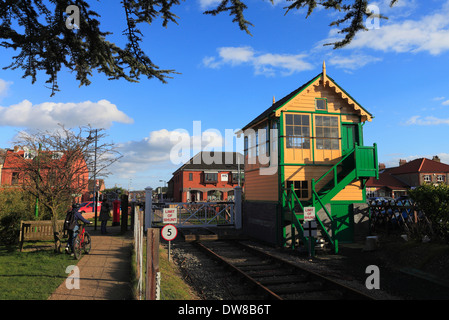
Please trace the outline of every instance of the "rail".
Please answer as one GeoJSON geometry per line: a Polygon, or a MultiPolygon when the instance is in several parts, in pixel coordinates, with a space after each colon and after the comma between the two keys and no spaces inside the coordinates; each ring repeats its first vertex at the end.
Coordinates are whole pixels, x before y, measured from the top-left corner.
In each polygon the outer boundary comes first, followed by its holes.
{"type": "Polygon", "coordinates": [[[254,286],[259,293],[262,293],[264,299],[286,300],[309,299],[349,299],[374,300],[373,298],[359,291],[337,282],[318,273],[306,269],[296,264],[255,247],[241,242],[229,241],[217,241],[219,242],[195,243],[197,245],[215,259],[224,264],[234,272],[254,286]]]}

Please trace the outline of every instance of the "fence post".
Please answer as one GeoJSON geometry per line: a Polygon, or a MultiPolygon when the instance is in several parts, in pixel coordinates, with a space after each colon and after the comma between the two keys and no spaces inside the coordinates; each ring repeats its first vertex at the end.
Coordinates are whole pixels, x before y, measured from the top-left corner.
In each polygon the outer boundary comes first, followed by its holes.
{"type": "Polygon", "coordinates": [[[152,227],[152,190],[154,190],[150,187],[146,187],[145,190],[145,225],[144,230],[147,231],[147,229],[152,227]]]}
{"type": "Polygon", "coordinates": [[[242,187],[238,186],[237,185],[234,189],[234,197],[235,201],[234,208],[235,212],[234,216],[234,220],[235,228],[237,229],[241,229],[242,227],[242,187]]]}
{"type": "Polygon", "coordinates": [[[159,229],[155,228],[147,228],[147,258],[146,289],[145,295],[147,300],[159,300],[158,293],[159,265],[159,229]]]}

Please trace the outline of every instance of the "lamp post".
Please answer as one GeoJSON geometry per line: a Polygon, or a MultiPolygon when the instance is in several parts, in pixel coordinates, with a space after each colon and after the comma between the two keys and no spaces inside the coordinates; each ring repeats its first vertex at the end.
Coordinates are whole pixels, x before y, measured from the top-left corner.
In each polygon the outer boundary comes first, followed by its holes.
{"type": "Polygon", "coordinates": [[[90,131],[88,138],[86,139],[90,140],[95,139],[94,159],[94,183],[93,187],[94,197],[94,211],[95,213],[94,218],[95,216],[94,225],[94,229],[96,232],[97,228],[97,199],[96,180],[96,174],[97,154],[97,133],[98,129],[95,129],[95,137],[92,137],[91,133],[90,131]]]}
{"type": "MultiPolygon", "coordinates": [[[[163,190],[161,187],[161,202],[164,202],[162,201],[163,199],[163,190]]],[[[163,182],[164,184],[164,188],[166,184],[166,181],[164,180],[159,180],[159,182],[163,182]]]]}

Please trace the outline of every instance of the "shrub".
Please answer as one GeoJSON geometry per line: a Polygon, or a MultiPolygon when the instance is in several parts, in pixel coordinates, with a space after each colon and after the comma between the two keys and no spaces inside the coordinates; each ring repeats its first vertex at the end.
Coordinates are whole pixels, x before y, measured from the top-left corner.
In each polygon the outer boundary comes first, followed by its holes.
{"type": "Polygon", "coordinates": [[[7,245],[13,244],[17,242],[19,233],[20,223],[21,220],[34,220],[35,201],[33,199],[20,189],[16,188],[6,188],[4,189],[0,189],[0,243],[7,245]]]}
{"type": "Polygon", "coordinates": [[[440,238],[446,241],[449,241],[449,186],[445,184],[434,185],[430,184],[426,184],[409,191],[410,196],[417,206],[418,210],[422,210],[431,222],[435,232],[440,238]]]}

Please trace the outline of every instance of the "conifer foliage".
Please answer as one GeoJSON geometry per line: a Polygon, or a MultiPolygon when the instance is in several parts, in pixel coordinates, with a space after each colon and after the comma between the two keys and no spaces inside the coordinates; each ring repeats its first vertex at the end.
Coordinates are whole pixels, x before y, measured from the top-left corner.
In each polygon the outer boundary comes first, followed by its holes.
{"type": "MultiPolygon", "coordinates": [[[[24,77],[31,77],[32,84],[36,82],[38,71],[45,71],[52,97],[58,90],[58,74],[63,66],[74,73],[81,86],[91,84],[90,78],[94,69],[112,79],[125,79],[131,82],[138,82],[141,76],[157,79],[164,83],[177,72],[169,69],[160,69],[140,47],[143,35],[137,26],[141,23],[153,24],[157,18],[161,20],[162,26],[167,27],[169,23],[177,23],[178,18],[173,12],[174,7],[181,5],[181,0],[121,0],[126,24],[123,28],[123,36],[127,38],[126,44],[122,47],[107,40],[107,36],[112,33],[100,28],[99,14],[89,7],[94,0],[2,0],[0,4],[0,46],[13,50],[18,53],[13,56],[11,63],[3,68],[21,69],[24,77]],[[71,4],[79,8],[79,25],[74,28],[67,28],[66,22],[69,15],[66,10],[71,4]]],[[[364,21],[367,17],[372,17],[373,13],[367,12],[368,0],[286,0],[292,3],[285,7],[285,13],[307,7],[307,17],[319,6],[345,13],[344,17],[335,21],[331,25],[344,26],[339,32],[346,36],[343,40],[330,44],[337,48],[347,45],[359,31],[365,30],[364,21]]],[[[254,25],[245,18],[244,11],[249,7],[241,0],[222,0],[215,9],[203,12],[206,14],[215,15],[228,12],[240,29],[251,35],[249,28],[254,25]]],[[[391,0],[391,6],[398,0],[391,0]]]]}

